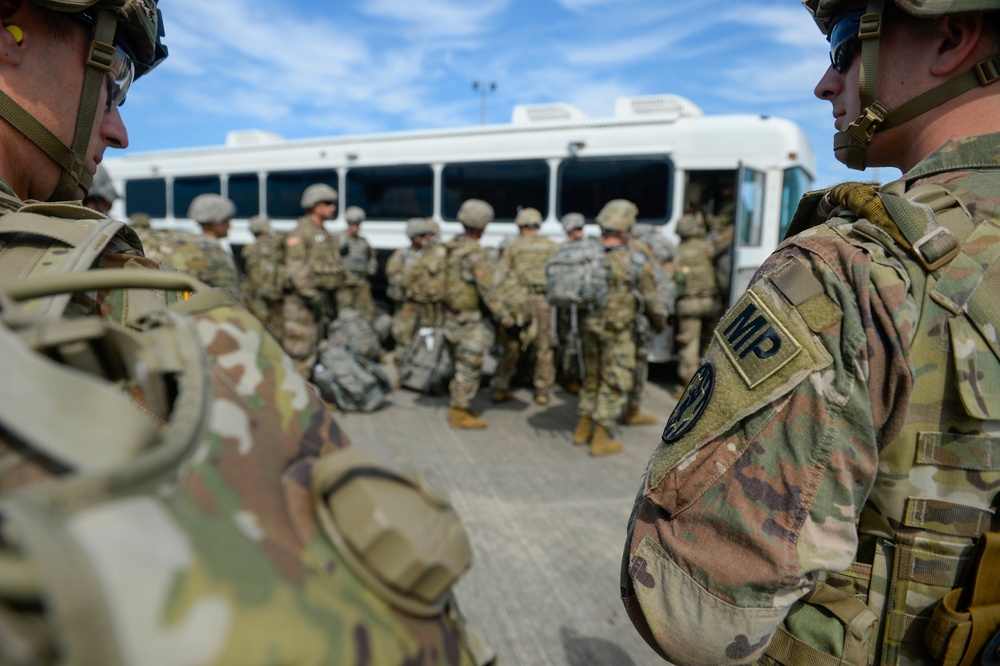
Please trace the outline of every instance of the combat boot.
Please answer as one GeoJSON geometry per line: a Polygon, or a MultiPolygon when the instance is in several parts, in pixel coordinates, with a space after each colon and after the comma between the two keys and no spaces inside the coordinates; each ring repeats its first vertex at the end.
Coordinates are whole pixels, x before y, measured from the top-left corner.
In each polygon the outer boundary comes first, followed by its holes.
{"type": "Polygon", "coordinates": [[[637,408],[629,408],[623,418],[623,424],[630,426],[653,425],[658,423],[658,419],[651,415],[642,412],[637,408]]]}
{"type": "Polygon", "coordinates": [[[575,445],[585,445],[591,440],[593,423],[590,416],[581,416],[572,437],[572,440],[575,445]]]}
{"type": "Polygon", "coordinates": [[[495,403],[501,403],[509,401],[511,399],[511,395],[509,391],[505,389],[496,389],[492,395],[492,401],[495,403]]]}
{"type": "Polygon", "coordinates": [[[452,428],[469,429],[481,429],[487,427],[487,422],[479,417],[468,408],[449,407],[449,424],[452,428]]]}
{"type": "Polygon", "coordinates": [[[594,429],[594,433],[590,443],[590,447],[589,452],[591,456],[601,456],[616,453],[621,451],[623,447],[622,443],[611,439],[608,429],[600,425],[596,425],[594,429]]]}

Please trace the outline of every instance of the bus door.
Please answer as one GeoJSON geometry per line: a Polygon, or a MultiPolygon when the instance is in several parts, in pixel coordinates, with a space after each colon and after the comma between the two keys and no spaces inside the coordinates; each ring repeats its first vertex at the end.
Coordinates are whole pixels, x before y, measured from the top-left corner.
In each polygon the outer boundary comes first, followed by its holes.
{"type": "MultiPolygon", "coordinates": [[[[764,247],[762,242],[765,222],[764,198],[766,170],[740,162],[735,189],[735,209],[733,219],[733,230],[732,245],[728,251],[731,258],[729,288],[727,307],[732,305],[745,292],[751,278],[757,269],[775,248],[764,247]]],[[[720,269],[725,271],[725,255],[719,255],[723,263],[720,269]]]]}

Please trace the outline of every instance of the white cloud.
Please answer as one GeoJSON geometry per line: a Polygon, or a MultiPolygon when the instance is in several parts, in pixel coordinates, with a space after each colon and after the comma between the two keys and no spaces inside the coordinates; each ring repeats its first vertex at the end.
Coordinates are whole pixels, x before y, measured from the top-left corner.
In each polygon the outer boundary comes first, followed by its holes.
{"type": "Polygon", "coordinates": [[[360,5],[361,11],[370,17],[409,24],[413,30],[417,31],[417,35],[404,35],[404,37],[449,36],[463,36],[479,34],[487,30],[495,17],[507,7],[511,0],[481,0],[477,2],[467,2],[460,0],[422,0],[418,2],[411,0],[364,0],[360,5]]]}

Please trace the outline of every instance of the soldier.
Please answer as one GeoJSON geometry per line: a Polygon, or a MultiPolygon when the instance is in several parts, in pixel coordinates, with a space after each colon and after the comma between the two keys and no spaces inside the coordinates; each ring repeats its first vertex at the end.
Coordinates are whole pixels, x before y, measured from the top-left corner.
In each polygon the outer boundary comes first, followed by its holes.
{"type": "Polygon", "coordinates": [[[482,429],[488,424],[469,408],[480,386],[483,357],[492,344],[494,336],[489,322],[484,320],[484,309],[513,339],[519,332],[515,320],[506,309],[495,287],[494,276],[485,251],[478,242],[487,226],[494,218],[493,208],[487,202],[476,199],[468,199],[460,206],[457,217],[464,227],[464,232],[445,244],[446,258],[446,293],[444,301],[444,335],[455,366],[455,374],[450,383],[449,425],[454,428],[482,429]]]}
{"type": "Polygon", "coordinates": [[[396,303],[392,325],[392,336],[395,342],[395,359],[397,364],[409,347],[416,331],[423,326],[432,326],[436,324],[436,303],[419,303],[408,294],[405,287],[407,272],[418,259],[423,251],[432,241],[434,234],[428,220],[424,218],[412,218],[407,224],[406,233],[411,243],[409,247],[396,250],[388,259],[386,265],[386,275],[388,283],[387,296],[396,303]]]}
{"type": "MultiPolygon", "coordinates": [[[[577,355],[577,350],[570,339],[571,331],[569,313],[560,310],[557,321],[557,333],[558,345],[554,355],[557,360],[557,377],[565,390],[572,395],[578,395],[580,388],[580,382],[582,378],[577,355]]],[[[585,220],[583,214],[572,212],[564,215],[560,221],[567,237],[563,244],[581,241],[585,238],[584,228],[585,220]]]]}
{"type": "Polygon", "coordinates": [[[628,249],[627,238],[639,211],[631,201],[617,199],[607,203],[597,216],[610,273],[605,311],[586,314],[581,325],[585,371],[579,395],[578,413],[580,418],[572,437],[574,444],[583,445],[590,443],[590,455],[597,456],[615,453],[622,449],[622,444],[612,439],[613,428],[623,415],[635,375],[636,349],[636,319],[642,313],[647,316],[653,329],[658,332],[665,327],[667,314],[663,305],[658,302],[653,271],[645,255],[628,249]]]}
{"type": "Polygon", "coordinates": [[[249,219],[249,231],[255,236],[255,242],[244,246],[242,252],[245,274],[242,285],[245,301],[249,310],[258,318],[273,335],[280,336],[281,326],[281,301],[284,294],[284,273],[282,269],[283,259],[284,239],[272,232],[270,220],[266,216],[256,215],[249,219]]]}
{"type": "Polygon", "coordinates": [[[504,250],[499,262],[497,278],[498,287],[508,309],[515,318],[521,333],[516,339],[509,339],[502,331],[499,336],[504,348],[504,354],[498,366],[494,382],[493,402],[505,402],[511,398],[509,389],[523,350],[533,353],[533,372],[532,381],[535,403],[546,406],[550,400],[550,393],[555,380],[555,370],[551,337],[551,322],[552,310],[545,295],[545,263],[558,251],[558,245],[550,239],[537,235],[543,219],[541,213],[535,208],[523,208],[516,214],[515,221],[519,229],[519,236],[504,250]]]}
{"type": "Polygon", "coordinates": [[[733,244],[735,231],[735,211],[736,205],[734,191],[734,186],[730,183],[726,183],[719,190],[719,201],[715,212],[706,215],[706,224],[708,231],[708,238],[716,247],[719,252],[714,262],[718,287],[723,304],[727,304],[731,286],[733,244]]]}
{"type": "Polygon", "coordinates": [[[337,191],[325,183],[315,183],[304,190],[300,203],[305,213],[299,220],[298,226],[285,237],[285,278],[287,286],[282,308],[282,332],[280,339],[285,350],[294,361],[297,369],[307,379],[311,377],[317,357],[320,341],[326,338],[327,328],[336,305],[335,292],[343,283],[343,270],[333,237],[323,224],[334,217],[338,196],[337,191]]]}
{"type": "MultiPolygon", "coordinates": [[[[678,329],[675,337],[678,348],[678,375],[683,385],[687,384],[694,375],[701,361],[706,323],[712,322],[722,309],[714,264],[714,260],[718,253],[716,245],[705,238],[707,232],[702,213],[690,213],[681,217],[677,224],[676,233],[681,239],[676,256],[678,289],[679,295],[677,301],[678,329]]],[[[673,397],[679,397],[680,391],[673,397]]]]}
{"type": "Polygon", "coordinates": [[[102,165],[98,165],[97,171],[92,185],[83,201],[83,205],[104,214],[108,214],[114,202],[120,197],[110,178],[106,170],[102,165]]]}
{"type": "Polygon", "coordinates": [[[375,250],[360,234],[361,223],[366,219],[365,211],[357,206],[349,206],[345,211],[346,230],[335,237],[342,264],[344,268],[344,283],[336,292],[338,310],[350,308],[359,312],[367,322],[374,323],[376,312],[369,279],[377,273],[378,263],[375,250]]]}
{"type": "Polygon", "coordinates": [[[1000,459],[995,456],[1000,409],[996,264],[1000,235],[994,221],[1000,189],[1000,4],[994,0],[804,1],[830,45],[830,64],[814,93],[834,107],[836,158],[850,167],[893,166],[904,176],[889,184],[849,183],[804,195],[784,243],[763,263],[747,291],[721,320],[705,358],[667,423],[660,445],[650,461],[632,513],[622,568],[622,594],[631,618],[642,636],[664,657],[677,664],[988,664],[997,661],[1000,545],[996,510],[1000,485],[1000,459]]]}
{"type": "Polygon", "coordinates": [[[206,284],[226,290],[238,299],[242,299],[241,280],[232,255],[221,243],[227,238],[230,222],[236,211],[234,203],[221,195],[208,193],[196,196],[189,205],[188,216],[200,226],[201,233],[197,235],[175,230],[170,236],[171,250],[161,263],[196,277],[206,284]]]}
{"type": "Polygon", "coordinates": [[[208,290],[188,276],[160,270],[143,256],[133,230],[79,204],[107,147],[127,147],[127,133],[118,109],[134,79],[144,75],[165,57],[155,0],[43,0],[5,3],[0,18],[0,117],[0,207],[4,221],[0,239],[0,316],[0,543],[4,571],[0,601],[0,662],[27,664],[217,664],[290,663],[479,664],[445,585],[426,581],[450,578],[467,563],[469,550],[449,512],[431,508],[449,503],[411,471],[351,450],[334,420],[258,322],[222,291],[208,290]],[[360,543],[352,525],[387,525],[396,567],[410,577],[402,581],[370,555],[345,545],[360,543]],[[433,527],[450,542],[428,550],[404,532],[409,523],[420,532],[433,527]],[[162,290],[185,287],[194,292],[181,308],[166,309],[162,290]],[[405,519],[385,519],[392,503],[406,507],[405,519]],[[424,504],[424,518],[414,523],[412,510],[424,504]],[[379,497],[365,509],[356,497],[379,497]]]}

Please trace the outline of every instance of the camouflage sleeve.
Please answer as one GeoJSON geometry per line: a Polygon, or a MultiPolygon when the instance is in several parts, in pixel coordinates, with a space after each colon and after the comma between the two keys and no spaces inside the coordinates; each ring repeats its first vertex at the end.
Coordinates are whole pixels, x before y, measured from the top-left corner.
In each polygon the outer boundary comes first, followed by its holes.
{"type": "Polygon", "coordinates": [[[622,572],[622,597],[634,625],[655,650],[677,664],[745,664],[759,659],[792,605],[812,588],[823,571],[842,571],[851,564],[857,545],[855,523],[878,470],[878,449],[897,433],[912,384],[907,354],[918,307],[908,297],[907,275],[898,261],[873,248],[866,250],[838,235],[845,232],[823,226],[776,252],[759,271],[749,292],[720,320],[704,363],[680,399],[649,462],[629,522],[622,572]]]}
{"type": "Polygon", "coordinates": [[[655,278],[652,266],[647,262],[643,266],[638,284],[638,288],[644,303],[644,313],[648,319],[653,330],[658,333],[663,331],[666,327],[668,315],[665,304],[661,302],[657,295],[655,278]]]}
{"type": "Polygon", "coordinates": [[[495,321],[505,328],[515,325],[515,319],[508,311],[501,297],[496,285],[496,271],[491,265],[484,251],[469,253],[467,260],[470,262],[470,266],[481,300],[495,321]]]}
{"type": "Polygon", "coordinates": [[[369,276],[373,276],[377,274],[378,270],[378,262],[376,250],[371,245],[366,242],[368,255],[368,261],[366,271],[369,276]]]}

